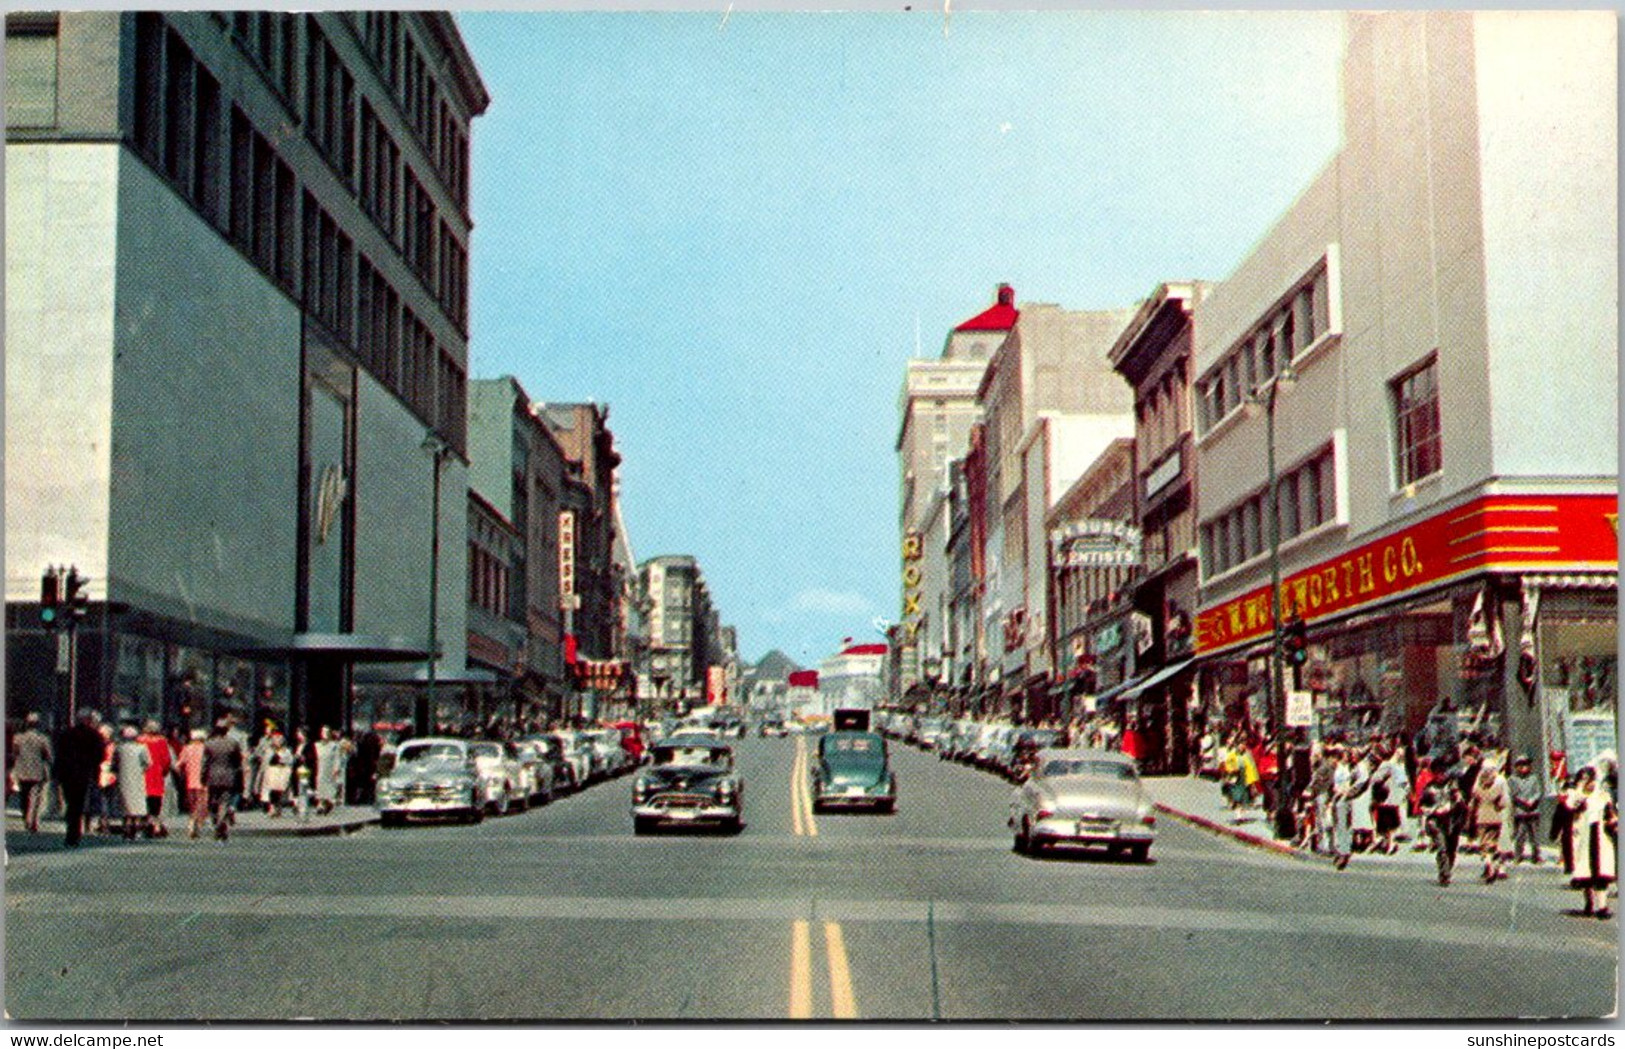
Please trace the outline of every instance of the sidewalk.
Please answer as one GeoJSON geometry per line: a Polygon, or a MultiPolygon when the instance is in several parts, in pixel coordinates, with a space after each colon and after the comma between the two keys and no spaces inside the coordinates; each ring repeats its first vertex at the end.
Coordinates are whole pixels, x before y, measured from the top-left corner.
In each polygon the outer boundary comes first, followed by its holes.
{"type": "MultiPolygon", "coordinates": [[[[308,814],[304,819],[287,810],[275,819],[261,811],[238,812],[230,837],[297,837],[345,835],[378,822],[378,811],[370,805],[342,806],[325,815],[308,814]]],[[[5,829],[7,838],[15,842],[37,839],[53,839],[60,845],[65,831],[61,817],[42,819],[40,834],[34,835],[24,831],[21,815],[13,808],[5,812],[5,829]]],[[[171,840],[187,840],[188,820],[184,815],[169,815],[165,820],[171,840]]],[[[111,835],[91,835],[84,840],[102,842],[123,840],[116,831],[111,835]]],[[[212,823],[206,821],[200,833],[200,838],[213,836],[212,823]]],[[[153,840],[141,836],[137,841],[153,840]]]]}
{"type": "MultiPolygon", "coordinates": [[[[1191,776],[1155,776],[1142,781],[1160,811],[1212,832],[1304,861],[1331,863],[1330,857],[1294,847],[1275,838],[1272,817],[1255,805],[1232,811],[1222,798],[1217,781],[1191,776]]],[[[1357,853],[1352,861],[1357,864],[1390,867],[1418,866],[1430,871],[1434,869],[1434,857],[1431,851],[1413,851],[1415,823],[1408,819],[1400,832],[1400,851],[1394,854],[1357,853]]]]}

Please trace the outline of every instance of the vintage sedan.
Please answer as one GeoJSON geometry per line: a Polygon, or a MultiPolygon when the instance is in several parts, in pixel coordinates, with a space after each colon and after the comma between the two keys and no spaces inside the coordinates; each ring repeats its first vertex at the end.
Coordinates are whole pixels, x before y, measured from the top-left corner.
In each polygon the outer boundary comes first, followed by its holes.
{"type": "Polygon", "coordinates": [[[546,805],[555,795],[556,767],[548,747],[541,741],[526,739],[514,743],[513,748],[516,756],[525,772],[525,778],[532,802],[546,805]]]}
{"type": "Polygon", "coordinates": [[[483,817],[487,799],[483,783],[467,741],[454,738],[429,737],[404,741],[393,750],[389,772],[378,780],[377,797],[381,826],[397,826],[411,819],[455,817],[478,823],[483,817]]]}
{"type": "Polygon", "coordinates": [[[1036,774],[1015,792],[1009,823],[1014,832],[1015,851],[1033,855],[1046,847],[1061,844],[1103,846],[1115,855],[1126,853],[1139,862],[1147,859],[1156,834],[1153,803],[1141,783],[1132,759],[1119,753],[1088,749],[1053,749],[1040,752],[1036,774]]]}
{"type": "Polygon", "coordinates": [[[529,808],[530,796],[526,773],[511,744],[497,741],[472,741],[468,747],[484,783],[489,807],[497,814],[504,815],[514,809],[525,810],[529,808]]]}
{"type": "Polygon", "coordinates": [[[593,747],[583,734],[572,730],[562,729],[549,733],[558,743],[565,759],[571,767],[570,777],[573,789],[582,789],[594,781],[593,747]]]}
{"type": "Polygon", "coordinates": [[[710,825],[737,832],[743,827],[743,781],[736,771],[732,749],[711,737],[680,735],[657,743],[652,749],[651,763],[639,772],[632,786],[632,812],[635,833],[645,834],[663,825],[710,825]]]}
{"type": "Polygon", "coordinates": [[[812,808],[816,813],[835,808],[865,808],[887,812],[896,811],[897,787],[895,773],[889,768],[887,743],[877,732],[837,731],[823,735],[818,742],[817,759],[810,772],[812,808]]]}

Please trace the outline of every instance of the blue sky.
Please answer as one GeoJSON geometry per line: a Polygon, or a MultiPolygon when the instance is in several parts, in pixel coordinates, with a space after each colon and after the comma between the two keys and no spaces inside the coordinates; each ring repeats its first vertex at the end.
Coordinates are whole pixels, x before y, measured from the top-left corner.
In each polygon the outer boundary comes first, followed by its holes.
{"type": "Polygon", "coordinates": [[[1331,156],[1339,139],[1340,19],[1327,13],[955,12],[945,34],[941,14],[732,12],[724,23],[719,14],[461,13],[458,20],[494,101],[474,129],[471,374],[515,374],[536,399],[606,401],[622,455],[623,512],[637,558],[688,552],[698,557],[725,620],[739,627],[742,655],[753,660],[776,646],[804,665],[818,662],[849,636],[877,640],[873,619],[898,617],[897,394],[917,337],[932,357],[953,325],[988,306],[998,281],[1012,282],[1020,298],[1082,309],[1132,306],[1160,280],[1225,277],[1331,156]]]}

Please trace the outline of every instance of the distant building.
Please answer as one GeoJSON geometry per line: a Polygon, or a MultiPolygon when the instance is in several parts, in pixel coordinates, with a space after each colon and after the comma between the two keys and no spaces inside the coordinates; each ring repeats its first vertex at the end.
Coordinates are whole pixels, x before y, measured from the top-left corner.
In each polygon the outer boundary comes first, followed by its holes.
{"type": "Polygon", "coordinates": [[[70,563],[90,578],[91,613],[78,637],[78,701],[116,718],[201,726],[219,713],[308,725],[411,718],[412,687],[363,712],[352,707],[353,689],[374,671],[424,663],[438,647],[437,673],[449,681],[464,670],[468,504],[465,498],[470,126],[490,100],[451,15],[437,12],[82,12],[8,13],[6,20],[6,564],[8,709],[62,721],[53,639],[38,627],[42,571],[70,563]]]}
{"type": "Polygon", "coordinates": [[[1051,304],[1023,304],[1008,337],[988,365],[976,398],[984,410],[986,453],[987,568],[982,611],[989,652],[989,680],[999,682],[999,703],[1012,712],[1028,709],[1047,697],[1054,665],[1049,619],[1049,563],[1045,518],[1069,479],[1077,477],[1115,438],[1133,435],[1131,390],[1112,369],[1106,354],[1132,314],[1127,311],[1070,311],[1051,304]]]}
{"type": "Polygon", "coordinates": [[[887,653],[887,644],[851,644],[821,664],[817,676],[818,693],[823,703],[823,714],[842,708],[873,709],[882,706],[885,697],[884,669],[887,653]]]}

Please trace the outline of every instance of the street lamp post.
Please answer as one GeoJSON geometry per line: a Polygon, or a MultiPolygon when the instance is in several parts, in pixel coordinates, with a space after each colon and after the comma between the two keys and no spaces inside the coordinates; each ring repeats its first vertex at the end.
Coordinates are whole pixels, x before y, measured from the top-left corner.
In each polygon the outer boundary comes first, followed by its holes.
{"type": "Polygon", "coordinates": [[[435,729],[434,718],[437,708],[436,684],[437,680],[438,634],[438,581],[440,553],[440,538],[441,468],[452,451],[439,436],[431,431],[423,440],[421,448],[431,456],[433,473],[428,655],[426,668],[427,682],[425,691],[420,694],[416,711],[416,731],[419,736],[432,735],[435,729]]]}
{"type": "Polygon", "coordinates": [[[1279,511],[1279,488],[1276,468],[1275,413],[1278,393],[1291,390],[1297,376],[1288,363],[1269,381],[1266,392],[1255,388],[1248,397],[1249,406],[1254,412],[1261,401],[1265,414],[1271,592],[1271,619],[1272,633],[1270,654],[1272,693],[1269,708],[1275,731],[1277,759],[1275,810],[1274,816],[1276,837],[1289,840],[1295,833],[1295,824],[1288,785],[1290,776],[1286,718],[1286,693],[1284,684],[1279,511]]]}

